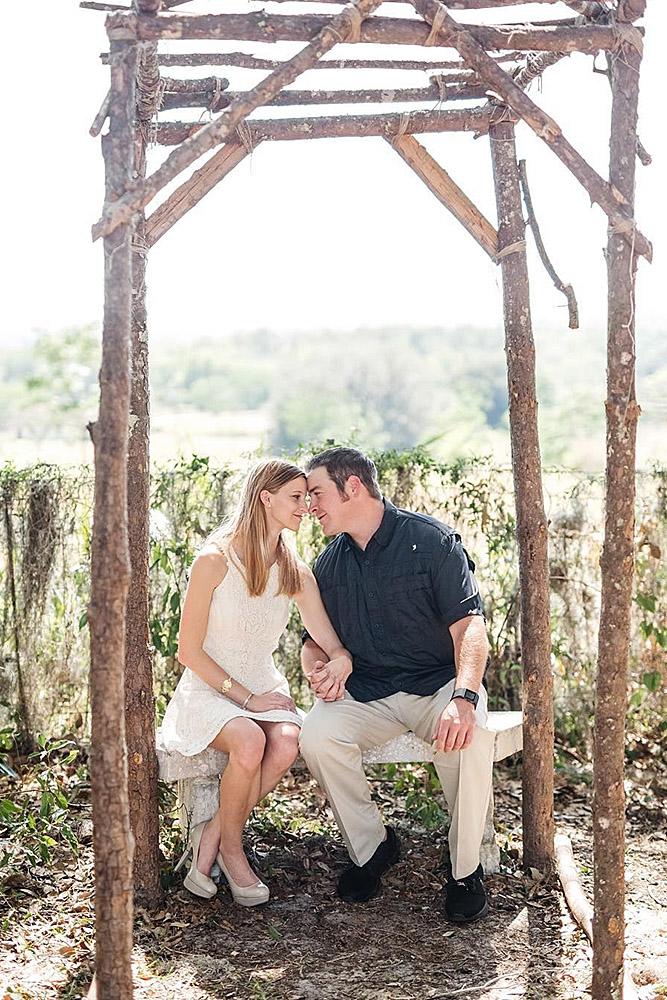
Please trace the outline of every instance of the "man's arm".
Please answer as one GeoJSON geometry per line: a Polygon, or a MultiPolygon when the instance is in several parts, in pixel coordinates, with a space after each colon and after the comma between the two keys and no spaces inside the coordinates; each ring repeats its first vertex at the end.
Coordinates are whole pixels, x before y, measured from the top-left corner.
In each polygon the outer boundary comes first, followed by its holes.
{"type": "MultiPolygon", "coordinates": [[[[470,615],[449,625],[454,646],[456,670],[455,689],[467,688],[476,692],[480,690],[488,656],[488,643],[485,621],[480,615],[470,615]]],[[[476,723],[475,707],[465,699],[457,698],[446,706],[439,719],[433,738],[435,749],[448,752],[454,750],[464,750],[471,744],[476,723]]]]}

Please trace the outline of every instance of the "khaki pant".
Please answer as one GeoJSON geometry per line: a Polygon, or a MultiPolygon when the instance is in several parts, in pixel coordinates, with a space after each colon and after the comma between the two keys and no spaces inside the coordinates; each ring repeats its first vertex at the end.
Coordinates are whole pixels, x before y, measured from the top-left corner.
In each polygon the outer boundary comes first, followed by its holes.
{"type": "MultiPolygon", "coordinates": [[[[301,752],[311,772],[326,794],[338,826],[353,862],[360,866],[370,859],[386,833],[379,810],[373,801],[362,764],[362,753],[410,730],[426,742],[431,744],[438,717],[450,700],[455,685],[453,680],[430,697],[399,692],[386,698],[364,703],[356,701],[347,692],[344,699],[334,702],[318,700],[303,722],[300,738],[301,752]]],[[[483,728],[487,718],[486,692],[482,688],[476,712],[477,724],[471,745],[463,751],[436,752],[434,762],[451,815],[449,846],[454,878],[464,878],[477,868],[491,790],[494,747],[494,734],[483,728]]]]}

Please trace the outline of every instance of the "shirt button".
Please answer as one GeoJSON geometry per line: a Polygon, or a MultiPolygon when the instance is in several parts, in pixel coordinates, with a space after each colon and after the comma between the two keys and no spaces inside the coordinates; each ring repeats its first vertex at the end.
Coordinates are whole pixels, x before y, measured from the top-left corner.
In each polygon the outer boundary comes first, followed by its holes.
{"type": "Polygon", "coordinates": [[[372,598],[375,596],[375,592],[371,591],[369,593],[369,597],[372,598]]]}
{"type": "Polygon", "coordinates": [[[381,625],[379,624],[375,624],[374,627],[377,631],[378,630],[381,628],[381,625]]]}

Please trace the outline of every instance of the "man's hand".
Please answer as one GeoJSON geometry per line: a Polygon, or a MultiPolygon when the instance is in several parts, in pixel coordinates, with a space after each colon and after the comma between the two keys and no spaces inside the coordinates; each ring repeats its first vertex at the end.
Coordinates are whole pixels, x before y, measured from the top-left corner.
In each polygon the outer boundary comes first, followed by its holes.
{"type": "Polygon", "coordinates": [[[471,744],[476,723],[475,708],[471,703],[460,697],[451,701],[444,709],[438,721],[433,737],[433,745],[435,750],[450,752],[454,750],[464,750],[471,744]]]}
{"type": "Polygon", "coordinates": [[[315,668],[308,678],[312,689],[316,696],[325,701],[333,701],[343,699],[345,691],[345,683],[352,670],[352,663],[348,656],[339,656],[326,663],[320,659],[315,662],[315,668]]]}

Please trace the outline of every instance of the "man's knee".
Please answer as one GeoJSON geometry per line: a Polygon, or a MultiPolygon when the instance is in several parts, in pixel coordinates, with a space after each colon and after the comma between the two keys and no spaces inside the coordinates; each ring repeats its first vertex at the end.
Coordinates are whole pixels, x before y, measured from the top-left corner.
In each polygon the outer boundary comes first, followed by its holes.
{"type": "Polygon", "coordinates": [[[299,740],[299,749],[305,760],[326,752],[332,745],[337,732],[337,727],[331,717],[332,713],[328,713],[318,705],[303,719],[299,740]]]}

